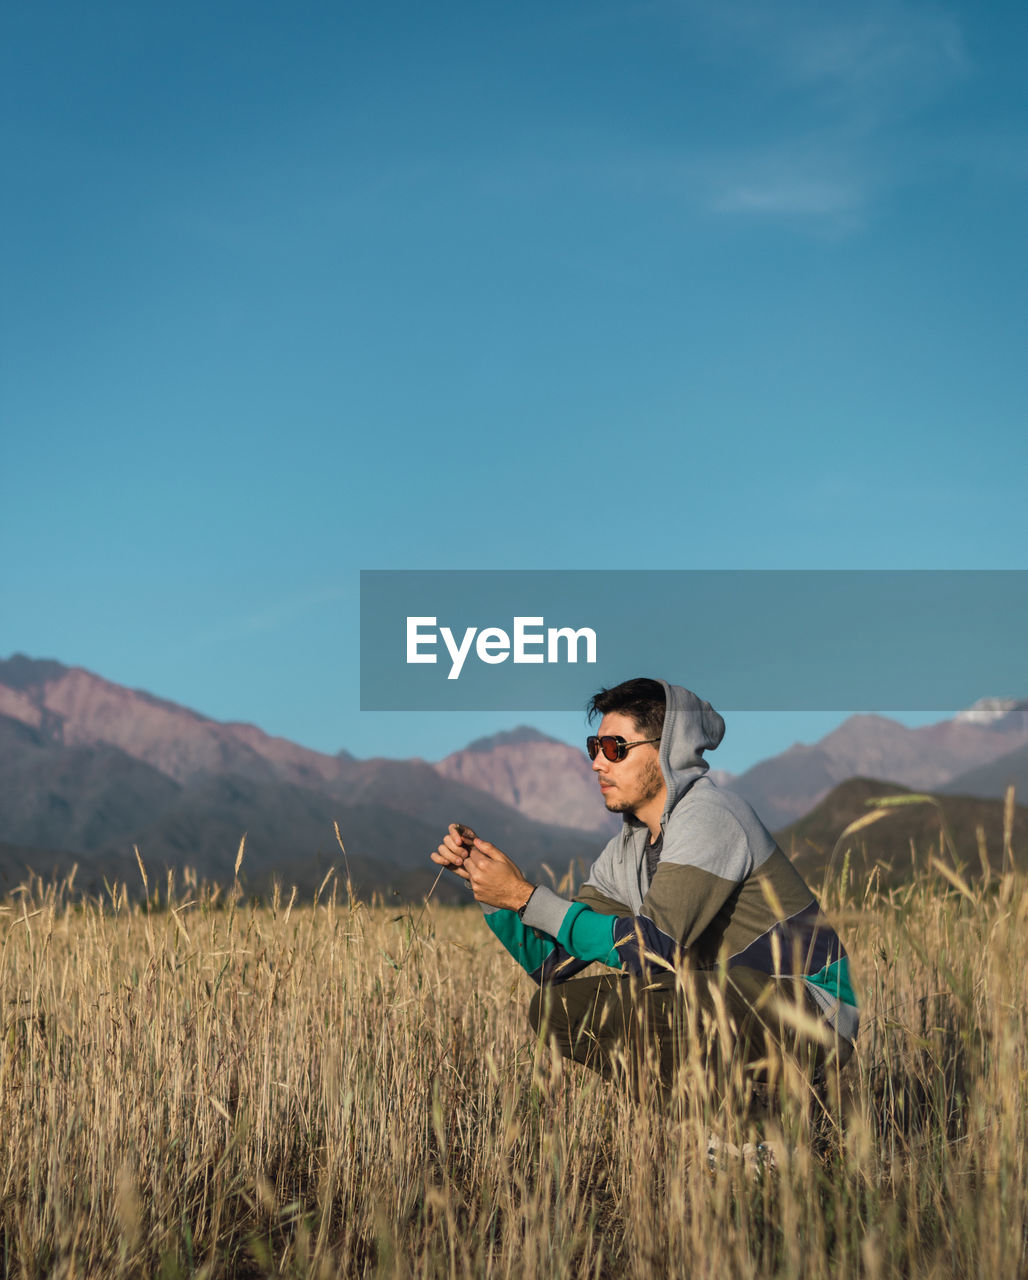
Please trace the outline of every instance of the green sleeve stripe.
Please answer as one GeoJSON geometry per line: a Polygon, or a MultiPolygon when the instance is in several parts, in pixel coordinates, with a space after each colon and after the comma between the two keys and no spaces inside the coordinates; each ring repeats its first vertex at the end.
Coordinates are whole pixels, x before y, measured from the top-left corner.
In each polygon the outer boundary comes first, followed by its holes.
{"type": "Polygon", "coordinates": [[[597,961],[614,968],[622,968],[621,958],[614,946],[613,935],[617,917],[594,912],[582,903],[574,903],[565,916],[558,935],[558,942],[571,954],[585,961],[597,961]]]}
{"type": "Polygon", "coordinates": [[[489,928],[518,963],[527,973],[533,974],[541,967],[556,948],[553,938],[538,933],[523,923],[514,911],[500,909],[491,912],[484,917],[489,928]]]}
{"type": "Polygon", "coordinates": [[[855,1006],[857,1002],[850,980],[848,958],[845,956],[821,969],[818,973],[806,976],[807,981],[822,988],[843,1002],[855,1006]]]}

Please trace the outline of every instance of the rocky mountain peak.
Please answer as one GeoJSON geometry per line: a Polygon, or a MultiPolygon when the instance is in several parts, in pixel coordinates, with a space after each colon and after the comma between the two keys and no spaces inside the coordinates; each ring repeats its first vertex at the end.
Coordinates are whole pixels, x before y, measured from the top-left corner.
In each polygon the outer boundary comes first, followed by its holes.
{"type": "Polygon", "coordinates": [[[37,688],[66,674],[70,669],[55,660],[47,659],[34,659],[20,653],[16,653],[7,659],[0,659],[0,683],[15,691],[24,692],[37,688]]]}
{"type": "Polygon", "coordinates": [[[464,750],[475,753],[488,753],[500,747],[518,746],[536,743],[551,743],[560,741],[524,724],[512,730],[502,731],[472,741],[464,750]]]}
{"type": "Polygon", "coordinates": [[[536,821],[607,834],[615,830],[621,818],[613,819],[604,806],[592,768],[584,751],[533,729],[524,726],[478,740],[434,765],[434,769],[444,777],[487,792],[536,821]]]}

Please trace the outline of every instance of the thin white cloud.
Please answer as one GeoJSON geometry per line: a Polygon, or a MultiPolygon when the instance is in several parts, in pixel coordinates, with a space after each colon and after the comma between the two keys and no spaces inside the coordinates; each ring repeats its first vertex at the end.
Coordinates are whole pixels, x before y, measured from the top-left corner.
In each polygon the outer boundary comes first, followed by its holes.
{"type": "Polygon", "coordinates": [[[866,194],[855,182],[834,182],[814,176],[808,178],[795,174],[778,174],[764,179],[744,180],[728,183],[712,200],[712,206],[716,211],[822,218],[850,215],[863,206],[866,194]]]}
{"type": "Polygon", "coordinates": [[[851,106],[856,102],[893,110],[904,104],[920,102],[946,90],[969,72],[970,64],[961,30],[955,20],[947,15],[890,9],[886,14],[870,12],[856,21],[812,29],[805,27],[797,33],[788,48],[787,66],[802,82],[827,85],[844,90],[851,106]]]}
{"type": "Polygon", "coordinates": [[[826,155],[822,158],[811,156],[799,161],[773,147],[746,156],[722,157],[711,163],[700,184],[703,204],[710,214],[788,222],[813,233],[839,237],[859,232],[866,227],[881,189],[881,177],[858,156],[826,155]]]}
{"type": "MultiPolygon", "coordinates": [[[[706,104],[710,128],[679,149],[649,150],[644,144],[615,153],[598,145],[582,166],[562,166],[563,178],[586,172],[624,192],[663,193],[689,207],[725,217],[787,221],[812,234],[849,235],[870,225],[876,204],[891,191],[945,170],[966,167],[966,160],[922,120],[927,112],[975,71],[960,21],[947,7],[900,0],[872,0],[848,5],[812,0],[638,0],[589,8],[594,21],[663,27],[662,39],[677,39],[691,65],[703,67],[705,84],[716,74],[721,86],[709,92],[751,105],[752,121],[742,124],[736,109],[719,130],[716,97],[706,104]]],[[[1017,146],[1008,146],[1009,165],[1018,168],[1017,146]]]]}
{"type": "Polygon", "coordinates": [[[737,81],[776,106],[754,119],[753,138],[744,146],[725,145],[717,154],[697,159],[698,184],[707,209],[737,216],[791,218],[845,232],[863,226],[876,199],[888,188],[910,180],[917,133],[915,116],[972,72],[962,27],[951,13],[935,7],[872,0],[866,5],[844,7],[799,0],[764,3],[759,0],[689,0],[676,11],[687,19],[691,35],[723,69],[728,83],[737,81]]]}
{"type": "Polygon", "coordinates": [[[696,186],[706,210],[718,214],[792,220],[817,231],[844,235],[863,227],[882,180],[879,157],[857,139],[844,148],[829,130],[804,140],[770,141],[757,147],[710,154],[696,165],[696,186]]]}
{"type": "Polygon", "coordinates": [[[954,15],[937,7],[881,0],[846,7],[803,0],[715,0],[688,0],[683,11],[713,48],[733,61],[742,55],[758,63],[764,75],[795,85],[829,90],[855,100],[884,97],[891,103],[940,92],[970,71],[970,59],[961,27],[954,15]]]}

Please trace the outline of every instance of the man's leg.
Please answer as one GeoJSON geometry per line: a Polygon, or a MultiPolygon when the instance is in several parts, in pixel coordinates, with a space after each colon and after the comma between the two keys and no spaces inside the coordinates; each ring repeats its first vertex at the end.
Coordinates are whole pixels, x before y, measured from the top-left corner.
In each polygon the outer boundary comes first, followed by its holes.
{"type": "Polygon", "coordinates": [[[667,1083],[673,1077],[676,1054],[676,995],[674,974],[648,981],[625,974],[607,974],[541,987],[532,1000],[528,1015],[533,1029],[555,1044],[559,1053],[609,1078],[627,1069],[637,1089],[646,1070],[667,1083]]]}
{"type": "Polygon", "coordinates": [[[624,974],[607,974],[539,988],[528,1012],[533,1028],[555,1042],[559,1053],[608,1077],[627,1067],[637,1087],[645,1062],[666,1089],[671,1087],[677,1069],[692,1049],[715,1092],[725,1091],[728,1077],[735,1070],[739,1083],[768,1083],[770,1064],[776,1054],[789,1054],[814,1080],[829,1062],[843,1066],[851,1048],[845,1040],[825,1043],[802,1028],[824,1025],[801,980],[777,979],[755,970],[734,967],[723,979],[713,973],[693,973],[682,988],[671,973],[647,981],[624,974]],[[798,1012],[794,1018],[781,1010],[791,1003],[798,1012]]]}
{"type": "Polygon", "coordinates": [[[847,1064],[854,1046],[830,1030],[802,977],[773,977],[756,970],[737,966],[728,971],[722,997],[736,1032],[732,1038],[731,1058],[723,1056],[723,1047],[719,1040],[715,1057],[723,1081],[731,1073],[751,1098],[746,1110],[782,1115],[789,1097],[804,1100],[810,1117],[819,1121],[828,1106],[827,1080],[847,1064]]]}
{"type": "Polygon", "coordinates": [[[830,1031],[804,980],[799,977],[774,978],[759,971],[743,967],[734,967],[728,971],[725,989],[725,998],[739,1029],[738,1035],[745,1053],[754,1056],[761,1045],[774,1045],[802,1066],[808,1074],[821,1073],[828,1062],[842,1067],[852,1054],[852,1045],[830,1031]]]}

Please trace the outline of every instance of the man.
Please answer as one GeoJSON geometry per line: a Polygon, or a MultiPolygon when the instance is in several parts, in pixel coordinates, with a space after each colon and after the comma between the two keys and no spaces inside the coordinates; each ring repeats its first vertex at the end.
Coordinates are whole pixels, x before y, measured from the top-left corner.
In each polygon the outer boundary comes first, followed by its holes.
{"type": "Polygon", "coordinates": [[[529,1010],[533,1026],[555,1041],[561,1053],[609,1076],[625,1061],[635,1069],[650,1050],[665,1088],[689,1051],[688,1039],[704,1034],[706,1060],[741,1061],[758,1074],[772,1043],[801,1058],[814,1077],[849,1058],[859,1022],[844,949],[801,878],[746,801],[710,781],[704,752],[716,748],[725,733],[722,717],[692,692],[660,680],[634,679],[595,695],[589,717],[602,716],[599,732],[586,743],[607,809],[624,814],[622,830],[605,847],[571,901],[528,881],[503,851],[454,824],[431,859],[468,881],[493,933],[541,987],[529,1010]],[[567,981],[597,960],[615,972],[567,981]]]}

